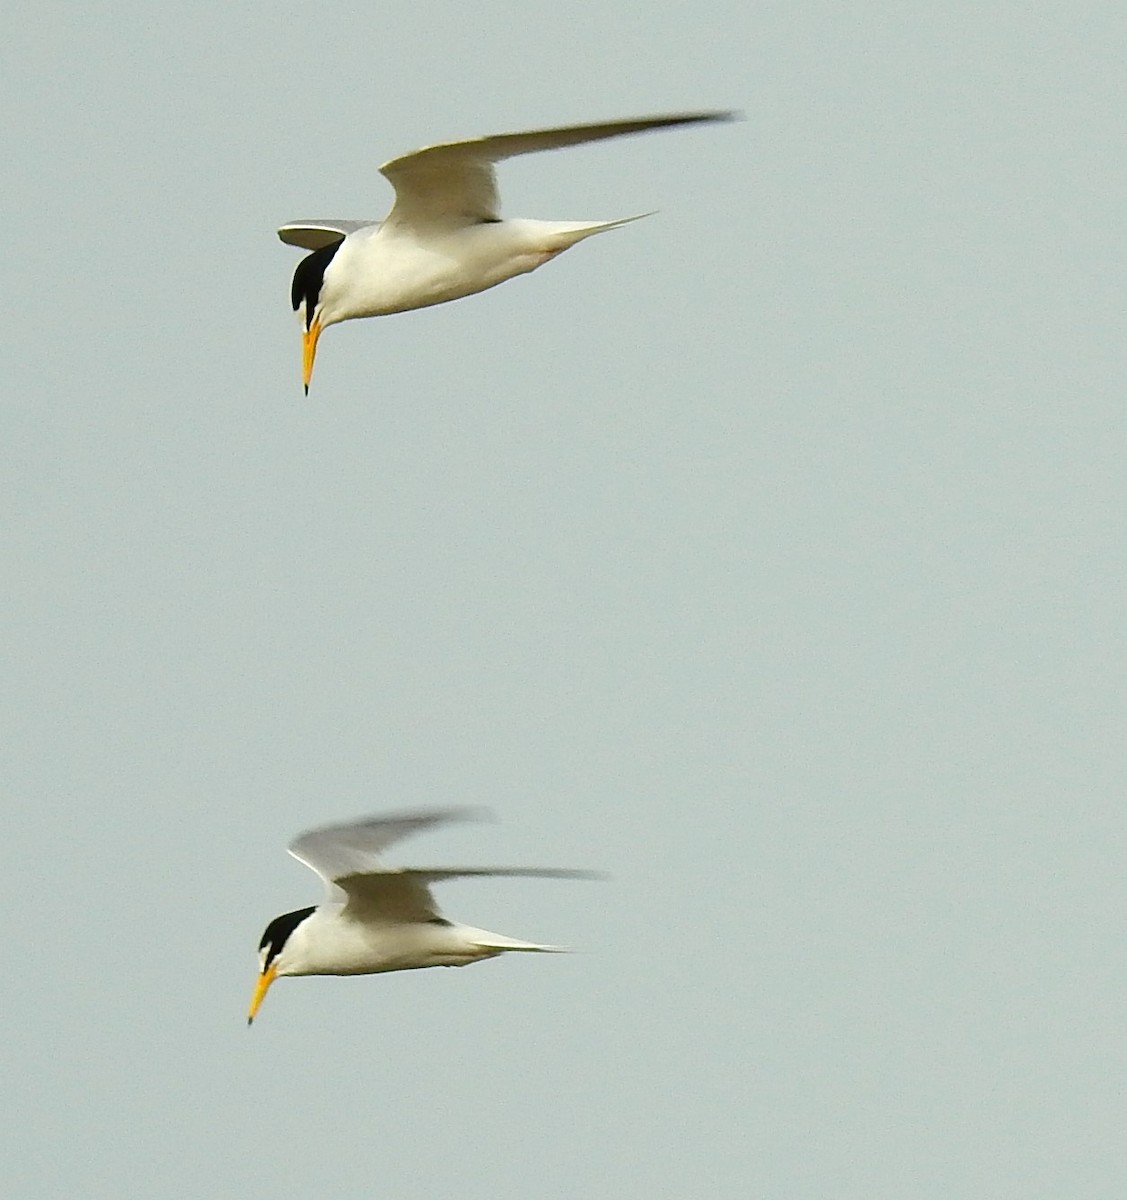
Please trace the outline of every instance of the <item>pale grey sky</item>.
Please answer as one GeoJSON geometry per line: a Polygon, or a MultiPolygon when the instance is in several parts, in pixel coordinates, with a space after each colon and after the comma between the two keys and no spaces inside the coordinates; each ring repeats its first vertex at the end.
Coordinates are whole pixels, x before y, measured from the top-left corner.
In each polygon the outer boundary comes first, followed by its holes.
{"type": "Polygon", "coordinates": [[[5,1183],[24,1198],[380,1196],[469,1200],[1119,1198],[1127,1185],[1124,1095],[1125,500],[1127,17],[1104,4],[450,4],[298,6],[196,1],[175,9],[116,3],[22,5],[6,18],[1,72],[6,236],[3,809],[5,1183]],[[383,215],[390,195],[376,164],[430,140],[713,105],[745,109],[746,124],[670,132],[512,162],[501,173],[507,213],[571,219],[660,214],[582,245],[539,272],[462,303],[328,330],[307,401],[288,289],[296,255],[273,232],[294,217],[383,215]],[[372,978],[281,980],[249,1033],[243,1022],[266,920],[318,898],[316,880],[283,852],[298,829],[374,810],[487,804],[499,823],[451,828],[397,847],[395,862],[542,863],[606,869],[609,884],[506,880],[445,885],[439,899],[457,917],[511,934],[575,945],[582,953],[372,978]]]}

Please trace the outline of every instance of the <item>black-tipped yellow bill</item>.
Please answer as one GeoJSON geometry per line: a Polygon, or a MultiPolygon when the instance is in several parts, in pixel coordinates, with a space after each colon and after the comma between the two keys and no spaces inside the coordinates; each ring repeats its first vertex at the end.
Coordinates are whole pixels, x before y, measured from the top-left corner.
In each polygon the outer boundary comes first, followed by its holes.
{"type": "Polygon", "coordinates": [[[322,330],[320,322],[315,317],[307,330],[303,331],[303,381],[305,392],[307,395],[313,370],[317,344],[322,330]]]}
{"type": "Polygon", "coordinates": [[[265,996],[277,973],[276,966],[272,965],[259,974],[250,1006],[247,1020],[248,1026],[252,1023],[265,996]]]}

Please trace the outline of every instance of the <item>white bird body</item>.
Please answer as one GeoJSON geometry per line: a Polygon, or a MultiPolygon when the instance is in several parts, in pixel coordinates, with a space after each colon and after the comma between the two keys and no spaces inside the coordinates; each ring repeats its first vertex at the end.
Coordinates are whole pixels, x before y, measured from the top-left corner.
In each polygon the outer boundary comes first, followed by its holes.
{"type": "Polygon", "coordinates": [[[705,111],[506,134],[429,146],[387,162],[380,169],[396,190],[394,207],[383,222],[332,219],[292,222],[277,230],[283,241],[313,251],[295,270],[291,299],[303,325],[303,376],[307,392],[318,341],[323,328],[348,319],[387,315],[462,298],[533,270],[586,237],[640,218],[631,217],[608,221],[550,221],[501,218],[494,163],[517,155],[679,125],[732,119],[735,114],[705,111]]]}
{"type": "Polygon", "coordinates": [[[439,966],[462,966],[509,951],[554,952],[561,948],[525,942],[456,922],[394,923],[374,923],[347,918],[343,906],[321,906],[295,929],[285,947],[284,962],[280,963],[276,975],[346,975],[371,974],[439,966]]]}
{"type": "MultiPolygon", "coordinates": [[[[388,315],[451,301],[488,289],[521,274],[531,272],[577,242],[597,233],[641,218],[633,217],[607,222],[555,222],[524,219],[505,220],[440,231],[424,238],[415,231],[381,224],[364,227],[345,238],[324,273],[320,296],[320,327],[348,319],[388,315]]],[[[305,300],[297,307],[301,319],[305,321],[305,300]]]]}
{"type": "Polygon", "coordinates": [[[370,818],[311,830],[294,839],[289,852],[320,875],[328,890],[324,903],[281,915],[269,923],[259,945],[260,973],[248,1017],[251,1022],[273,980],[279,976],[372,974],[437,966],[462,966],[510,951],[559,952],[561,947],[531,943],[445,919],[440,913],[430,892],[431,884],[453,878],[492,876],[521,876],[592,879],[592,872],[553,868],[459,867],[455,868],[389,869],[381,865],[378,855],[386,846],[420,829],[472,815],[461,809],[370,818]]]}

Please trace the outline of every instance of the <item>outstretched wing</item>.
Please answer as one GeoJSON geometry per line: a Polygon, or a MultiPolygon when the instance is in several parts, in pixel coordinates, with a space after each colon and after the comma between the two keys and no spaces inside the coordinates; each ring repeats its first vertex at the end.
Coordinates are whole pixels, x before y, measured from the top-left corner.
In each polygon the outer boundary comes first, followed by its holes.
{"type": "Polygon", "coordinates": [[[312,251],[317,250],[341,240],[350,233],[362,228],[378,225],[378,221],[363,221],[336,219],[291,222],[279,228],[277,232],[280,239],[285,243],[312,251]]]}
{"type": "Polygon", "coordinates": [[[459,867],[445,868],[409,869],[352,874],[333,880],[347,895],[347,904],[343,915],[356,917],[370,924],[382,921],[390,923],[408,923],[441,920],[441,914],[430,892],[430,884],[456,878],[493,876],[583,879],[598,879],[604,877],[597,872],[558,868],[459,867]]]}
{"type": "Polygon", "coordinates": [[[380,169],[396,190],[396,200],[386,223],[411,227],[458,226],[500,219],[499,200],[493,164],[514,156],[674,126],[737,119],[738,113],[712,111],[655,116],[601,123],[504,134],[426,147],[384,163],[380,169]]]}
{"type": "Polygon", "coordinates": [[[320,875],[332,893],[332,884],[344,877],[382,872],[379,856],[387,847],[410,835],[433,826],[454,821],[473,819],[482,815],[479,811],[465,808],[394,814],[316,828],[300,834],[288,847],[289,853],[320,875]]]}

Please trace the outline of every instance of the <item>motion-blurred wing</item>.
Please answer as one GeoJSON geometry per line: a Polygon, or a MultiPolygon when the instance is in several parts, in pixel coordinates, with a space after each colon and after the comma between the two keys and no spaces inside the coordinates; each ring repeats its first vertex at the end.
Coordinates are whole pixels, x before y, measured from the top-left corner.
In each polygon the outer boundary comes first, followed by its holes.
{"type": "Polygon", "coordinates": [[[429,146],[384,163],[380,170],[395,188],[396,201],[386,223],[418,228],[438,225],[449,227],[498,220],[501,213],[493,163],[526,153],[569,146],[673,126],[735,119],[739,114],[713,111],[659,116],[505,134],[429,146]]]}
{"type": "Polygon", "coordinates": [[[536,867],[461,867],[457,868],[427,868],[412,869],[409,873],[430,883],[434,883],[456,878],[491,877],[524,877],[599,880],[607,878],[602,872],[579,869],[536,867]]]}
{"type": "Polygon", "coordinates": [[[442,919],[429,889],[431,884],[449,879],[487,876],[592,879],[602,878],[597,872],[556,868],[461,867],[413,869],[349,875],[336,878],[335,882],[346,894],[348,899],[344,914],[368,922],[411,923],[442,919]]]}
{"type": "Polygon", "coordinates": [[[316,828],[300,834],[289,846],[289,852],[330,884],[345,877],[382,872],[379,856],[387,847],[408,836],[433,826],[454,821],[472,819],[482,814],[472,809],[449,809],[395,814],[316,828]]]}
{"type": "Polygon", "coordinates": [[[342,915],[360,920],[367,924],[411,924],[442,919],[430,893],[427,878],[418,876],[415,872],[404,870],[351,875],[338,878],[335,884],[345,892],[347,902],[342,915]]]}

